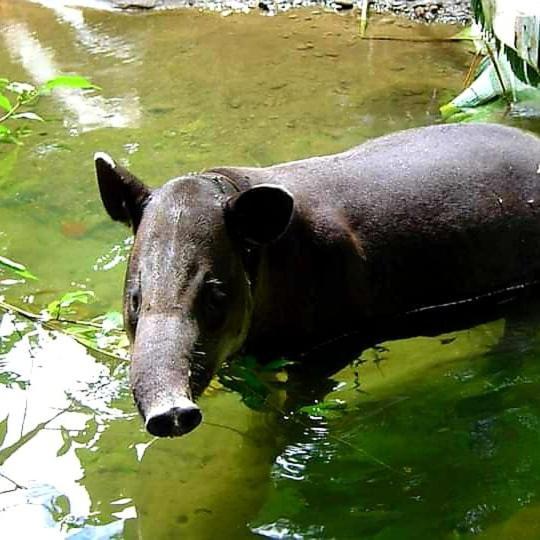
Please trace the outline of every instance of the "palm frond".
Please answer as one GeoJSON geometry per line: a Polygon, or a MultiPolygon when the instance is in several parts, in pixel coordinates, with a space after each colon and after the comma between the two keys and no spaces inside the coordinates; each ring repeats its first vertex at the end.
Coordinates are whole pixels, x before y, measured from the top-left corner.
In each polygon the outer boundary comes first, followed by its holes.
{"type": "Polygon", "coordinates": [[[536,0],[471,0],[471,4],[474,18],[481,27],[485,37],[493,42],[497,51],[504,54],[508,60],[516,77],[525,83],[534,86],[540,85],[540,2],[536,0]]]}
{"type": "Polygon", "coordinates": [[[540,86],[540,2],[536,0],[471,0],[473,15],[476,21],[481,27],[486,39],[492,41],[497,51],[505,55],[509,62],[515,75],[523,82],[532,86],[540,86]]]}

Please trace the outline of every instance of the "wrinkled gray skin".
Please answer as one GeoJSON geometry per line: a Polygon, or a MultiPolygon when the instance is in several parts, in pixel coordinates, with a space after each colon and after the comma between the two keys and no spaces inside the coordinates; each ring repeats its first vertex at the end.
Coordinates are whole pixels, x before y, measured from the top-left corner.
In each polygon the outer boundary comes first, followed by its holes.
{"type": "Polygon", "coordinates": [[[96,154],[96,166],[102,199],[111,218],[131,225],[136,235],[126,279],[124,306],[127,327],[132,343],[131,382],[135,400],[150,432],[159,436],[182,435],[197,426],[202,416],[195,402],[221,363],[241,349],[256,354],[301,354],[344,335],[398,323],[410,314],[468,304],[534,283],[540,277],[540,142],[536,137],[518,130],[491,124],[432,126],[400,132],[368,142],[344,153],[262,168],[221,168],[168,181],[163,187],[151,191],[105,154],[96,154]]]}

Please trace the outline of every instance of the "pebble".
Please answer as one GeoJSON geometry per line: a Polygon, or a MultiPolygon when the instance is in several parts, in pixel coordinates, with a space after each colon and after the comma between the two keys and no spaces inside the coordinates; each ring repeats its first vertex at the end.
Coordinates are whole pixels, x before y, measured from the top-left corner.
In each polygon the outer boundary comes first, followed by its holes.
{"type": "Polygon", "coordinates": [[[370,0],[370,7],[375,11],[380,13],[391,12],[406,16],[411,19],[426,22],[461,23],[463,24],[471,21],[471,14],[470,3],[459,0],[370,0]]]}
{"type": "Polygon", "coordinates": [[[113,0],[112,3],[115,7],[123,9],[151,9],[156,8],[158,4],[157,0],[113,0]]]}
{"type": "MultiPolygon", "coordinates": [[[[312,8],[312,15],[318,15],[324,12],[358,10],[359,0],[105,0],[115,8],[149,10],[153,9],[194,7],[192,8],[219,12],[224,16],[239,12],[246,13],[253,9],[258,9],[269,15],[299,7],[312,8]]],[[[426,22],[459,23],[467,23],[471,21],[471,9],[469,0],[369,0],[369,6],[370,12],[399,14],[410,19],[426,22]]],[[[297,13],[290,13],[289,18],[298,19],[297,13]]]]}
{"type": "Polygon", "coordinates": [[[269,89],[272,90],[280,90],[286,87],[287,85],[287,83],[279,83],[269,86],[269,89]]]}
{"type": "Polygon", "coordinates": [[[352,1],[348,0],[334,0],[334,2],[339,10],[346,10],[351,9],[354,7],[354,3],[352,1]]]}

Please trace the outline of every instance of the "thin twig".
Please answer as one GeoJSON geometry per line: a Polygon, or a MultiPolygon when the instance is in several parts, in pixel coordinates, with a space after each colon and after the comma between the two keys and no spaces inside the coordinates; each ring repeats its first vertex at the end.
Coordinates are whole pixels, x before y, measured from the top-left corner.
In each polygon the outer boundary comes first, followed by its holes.
{"type": "Polygon", "coordinates": [[[472,82],[473,79],[479,64],[480,64],[483,55],[479,52],[477,52],[474,57],[467,74],[463,84],[463,89],[468,88],[472,82]]]}
{"type": "Polygon", "coordinates": [[[4,122],[14,115],[18,109],[22,106],[22,102],[21,101],[17,101],[17,102],[4,116],[0,117],[0,123],[4,122]]]}
{"type": "MultiPolygon", "coordinates": [[[[1,472],[0,471],[0,476],[6,480],[14,485],[16,489],[26,489],[26,487],[18,483],[6,475],[1,472]]],[[[7,492],[3,492],[1,493],[5,493],[7,492]]],[[[12,491],[14,490],[9,490],[12,491]]]]}
{"type": "Polygon", "coordinates": [[[509,106],[511,105],[511,100],[507,94],[507,90],[505,86],[504,81],[494,54],[488,42],[486,40],[485,44],[487,52],[494,67],[497,77],[502,89],[503,93],[503,97],[509,106]]]}
{"type": "MultiPolygon", "coordinates": [[[[32,345],[30,341],[30,336],[28,339],[28,347],[29,347],[28,351],[30,356],[31,362],[29,377],[29,381],[31,381],[34,370],[35,359],[35,355],[32,349],[32,345]]],[[[29,392],[25,392],[25,402],[23,416],[21,424],[20,437],[22,437],[24,432],[24,425],[26,421],[27,414],[28,408],[28,398],[29,392]]],[[[15,329],[21,341],[23,340],[23,335],[15,324],[15,329]]]]}
{"type": "MultiPolygon", "coordinates": [[[[90,327],[98,329],[102,329],[102,325],[91,321],[75,320],[58,317],[53,319],[45,319],[41,314],[37,314],[23,309],[15,305],[4,302],[0,302],[0,309],[7,311],[15,312],[20,315],[30,320],[45,324],[52,322],[57,323],[62,323],[90,327]]],[[[121,331],[119,330],[112,329],[112,331],[121,331]]]]}
{"type": "Polygon", "coordinates": [[[360,29],[360,37],[364,38],[366,30],[367,26],[368,10],[369,0],[361,0],[361,6],[360,29]]]}

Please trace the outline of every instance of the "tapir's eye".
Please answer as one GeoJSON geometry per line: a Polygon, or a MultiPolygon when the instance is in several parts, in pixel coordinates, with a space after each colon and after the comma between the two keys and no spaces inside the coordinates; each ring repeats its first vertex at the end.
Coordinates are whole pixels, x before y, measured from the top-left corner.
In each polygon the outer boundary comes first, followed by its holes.
{"type": "Polygon", "coordinates": [[[141,293],[139,287],[131,286],[132,287],[127,287],[124,305],[125,325],[129,335],[133,340],[138,320],[141,303],[141,293]]]}
{"type": "Polygon", "coordinates": [[[130,297],[130,311],[134,316],[138,316],[140,308],[141,302],[141,294],[139,289],[136,289],[131,292],[130,297]]]}
{"type": "Polygon", "coordinates": [[[202,308],[204,316],[204,321],[207,327],[211,330],[215,330],[222,326],[225,321],[226,313],[227,295],[219,281],[211,279],[204,284],[201,296],[202,308]]]}

